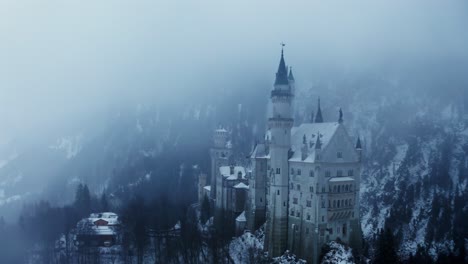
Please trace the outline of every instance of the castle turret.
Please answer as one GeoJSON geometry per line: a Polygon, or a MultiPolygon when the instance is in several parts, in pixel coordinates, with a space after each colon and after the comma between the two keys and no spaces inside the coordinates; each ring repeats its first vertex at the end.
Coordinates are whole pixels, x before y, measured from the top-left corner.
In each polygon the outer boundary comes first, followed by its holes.
{"type": "Polygon", "coordinates": [[[269,150],[270,158],[270,166],[268,187],[268,201],[265,248],[268,250],[270,256],[277,256],[282,255],[287,248],[288,212],[288,198],[289,194],[288,181],[288,174],[289,170],[288,161],[288,156],[291,145],[291,129],[293,125],[293,109],[292,105],[294,96],[293,91],[288,79],[288,74],[284,58],[284,53],[282,48],[280,61],[275,81],[274,88],[271,92],[271,102],[272,108],[271,115],[268,120],[268,124],[271,135],[271,142],[269,150]]]}
{"type": "Polygon", "coordinates": [[[210,191],[210,197],[213,203],[217,196],[220,191],[216,189],[218,184],[217,179],[219,177],[218,173],[219,167],[224,166],[228,164],[229,157],[231,154],[231,150],[227,147],[229,133],[226,129],[221,128],[214,130],[213,141],[213,146],[210,150],[211,162],[211,173],[210,178],[211,176],[210,183],[211,188],[210,191]]]}
{"type": "Polygon", "coordinates": [[[320,98],[318,98],[318,106],[317,113],[315,117],[315,123],[323,123],[323,119],[322,114],[320,103],[320,98]]]}

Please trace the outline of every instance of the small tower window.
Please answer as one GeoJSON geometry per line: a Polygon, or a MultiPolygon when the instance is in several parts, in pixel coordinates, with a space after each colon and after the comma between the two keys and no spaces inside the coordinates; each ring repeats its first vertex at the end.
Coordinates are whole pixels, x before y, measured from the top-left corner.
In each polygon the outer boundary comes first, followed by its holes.
{"type": "Polygon", "coordinates": [[[312,170],[310,170],[309,175],[310,177],[314,177],[314,171],[312,170]]]}
{"type": "Polygon", "coordinates": [[[300,211],[296,212],[296,217],[300,217],[300,212],[298,212],[300,211]]]}
{"type": "Polygon", "coordinates": [[[294,210],[291,210],[291,211],[290,215],[293,216],[294,216],[294,210]]]}
{"type": "Polygon", "coordinates": [[[310,214],[307,214],[307,220],[311,221],[310,220],[311,218],[310,214]]]}
{"type": "MultiPolygon", "coordinates": [[[[322,222],[325,222],[325,219],[323,215],[322,218],[322,222]]],[[[323,231],[323,229],[320,230],[323,231]]],[[[323,235],[323,234],[322,233],[322,235],[323,235]]]]}
{"type": "Polygon", "coordinates": [[[280,195],[280,190],[277,190],[277,195],[280,195]]]}
{"type": "Polygon", "coordinates": [[[280,174],[281,172],[280,168],[276,168],[276,174],[280,174]]]}
{"type": "Polygon", "coordinates": [[[340,151],[338,152],[337,153],[337,158],[342,159],[343,157],[343,155],[341,151],[340,151]]]}
{"type": "Polygon", "coordinates": [[[296,186],[298,191],[300,191],[300,189],[301,189],[299,184],[296,186]]]}
{"type": "Polygon", "coordinates": [[[310,185],[309,190],[312,194],[314,190],[313,191],[313,186],[311,186],[310,185]]]}
{"type": "Polygon", "coordinates": [[[306,201],[306,206],[309,207],[311,207],[311,201],[309,200],[306,201]]]}
{"type": "Polygon", "coordinates": [[[297,175],[301,175],[301,169],[298,169],[297,171],[297,175]]]}
{"type": "Polygon", "coordinates": [[[298,204],[298,198],[293,198],[293,204],[298,204]]]}
{"type": "Polygon", "coordinates": [[[295,173],[294,168],[291,168],[291,175],[294,175],[295,173]]]}

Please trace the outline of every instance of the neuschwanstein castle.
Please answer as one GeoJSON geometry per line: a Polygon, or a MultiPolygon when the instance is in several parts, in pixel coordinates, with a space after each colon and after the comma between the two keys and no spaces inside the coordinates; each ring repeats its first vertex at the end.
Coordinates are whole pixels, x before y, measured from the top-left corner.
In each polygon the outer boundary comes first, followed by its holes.
{"type": "Polygon", "coordinates": [[[322,245],[332,240],[340,240],[355,248],[361,248],[361,232],[359,214],[359,193],[361,166],[361,143],[358,137],[355,143],[346,131],[341,110],[337,122],[327,122],[323,119],[319,101],[316,115],[307,123],[294,127],[293,110],[293,101],[295,94],[295,82],[291,69],[288,72],[282,49],[279,66],[271,95],[271,113],[268,119],[268,130],[263,142],[255,146],[250,156],[251,163],[248,168],[228,164],[231,151],[228,141],[229,132],[221,128],[214,132],[214,144],[210,151],[211,157],[211,174],[209,186],[205,175],[200,177],[199,188],[200,202],[205,195],[209,197],[215,210],[214,222],[235,225],[238,235],[245,230],[255,230],[266,223],[264,248],[271,257],[279,256],[288,250],[311,263],[317,263],[322,245]]]}

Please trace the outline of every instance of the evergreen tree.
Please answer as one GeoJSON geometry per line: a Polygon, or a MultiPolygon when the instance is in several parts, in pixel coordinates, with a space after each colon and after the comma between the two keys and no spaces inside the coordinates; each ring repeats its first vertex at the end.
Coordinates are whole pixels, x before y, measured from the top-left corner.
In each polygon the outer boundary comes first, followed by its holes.
{"type": "Polygon", "coordinates": [[[203,201],[202,200],[201,211],[200,219],[202,223],[204,225],[210,216],[210,204],[207,196],[205,194],[203,201]]]}
{"type": "Polygon", "coordinates": [[[388,227],[385,231],[382,228],[379,233],[377,249],[373,264],[374,263],[376,264],[399,263],[399,260],[396,252],[395,245],[394,236],[392,232],[388,227]]]}
{"type": "Polygon", "coordinates": [[[105,212],[109,211],[109,206],[106,194],[103,192],[101,196],[100,203],[100,205],[101,211],[105,212]]]}

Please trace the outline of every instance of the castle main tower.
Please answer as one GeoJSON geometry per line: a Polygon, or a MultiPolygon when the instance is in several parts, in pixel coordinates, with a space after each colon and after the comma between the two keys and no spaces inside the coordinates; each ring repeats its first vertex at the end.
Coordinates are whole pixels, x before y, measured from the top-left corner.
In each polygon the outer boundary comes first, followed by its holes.
{"type": "Polygon", "coordinates": [[[265,247],[271,257],[282,255],[287,248],[288,234],[288,199],[289,195],[288,180],[289,170],[288,161],[288,157],[291,146],[291,129],[293,125],[293,105],[294,91],[289,79],[282,48],[280,61],[274,85],[274,89],[271,92],[271,113],[268,119],[268,125],[271,137],[270,152],[270,163],[267,182],[267,196],[268,202],[267,211],[266,232],[265,247]]]}

